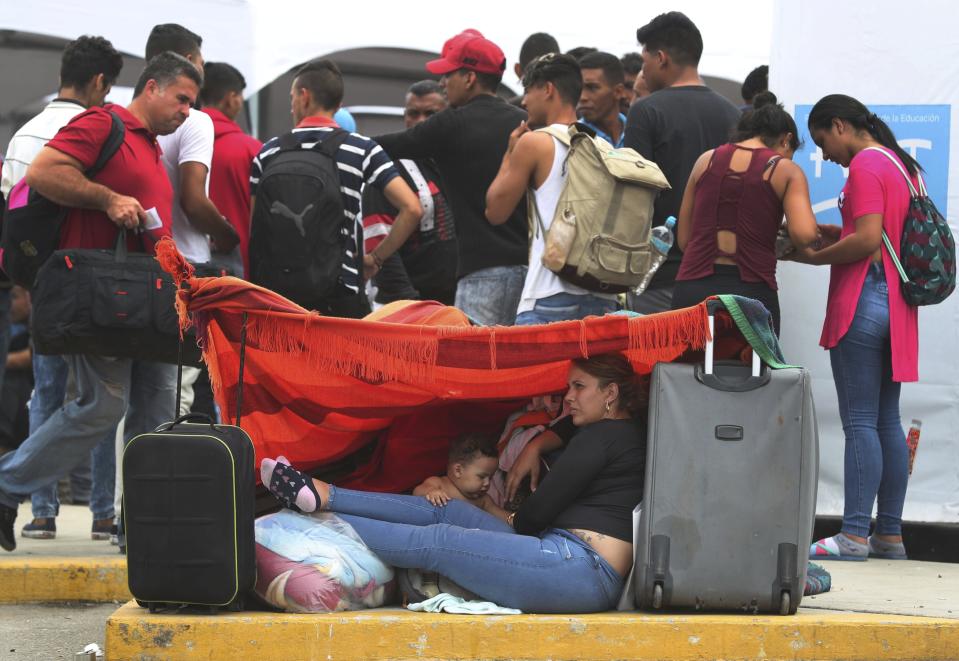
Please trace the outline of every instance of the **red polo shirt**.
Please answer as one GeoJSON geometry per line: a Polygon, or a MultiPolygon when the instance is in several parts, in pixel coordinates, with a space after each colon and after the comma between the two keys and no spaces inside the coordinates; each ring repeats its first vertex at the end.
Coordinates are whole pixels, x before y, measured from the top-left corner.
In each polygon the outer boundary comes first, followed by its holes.
{"type": "Polygon", "coordinates": [[[244,133],[239,125],[215,108],[202,108],[213,120],[215,141],[209,181],[209,197],[221,214],[225,216],[237,231],[239,238],[240,253],[243,259],[245,273],[249,274],[249,263],[248,258],[251,214],[250,175],[252,161],[262,147],[262,142],[244,133]]]}
{"type": "MultiPolygon", "coordinates": [[[[155,207],[164,227],[143,234],[144,241],[131,232],[128,241],[128,248],[134,251],[153,250],[153,243],[163,236],[170,236],[172,188],[161,160],[161,151],[154,135],[146,128],[126,108],[109,103],[106,107],[92,108],[74,117],[47,145],[78,160],[85,170],[92,166],[109,134],[112,121],[109,111],[117,113],[126,128],[124,143],[93,180],[118,194],[136,198],[145,211],[155,207]]],[[[76,208],[69,211],[61,229],[60,248],[113,248],[116,243],[118,228],[103,211],[76,208]]]]}

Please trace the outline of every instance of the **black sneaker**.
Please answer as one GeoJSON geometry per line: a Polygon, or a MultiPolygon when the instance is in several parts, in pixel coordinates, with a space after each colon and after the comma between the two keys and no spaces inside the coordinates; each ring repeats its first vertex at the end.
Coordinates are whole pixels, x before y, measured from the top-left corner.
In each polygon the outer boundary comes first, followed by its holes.
{"type": "Polygon", "coordinates": [[[0,547],[7,551],[13,551],[16,547],[16,540],[14,530],[14,525],[17,515],[17,509],[0,504],[0,547]]]}

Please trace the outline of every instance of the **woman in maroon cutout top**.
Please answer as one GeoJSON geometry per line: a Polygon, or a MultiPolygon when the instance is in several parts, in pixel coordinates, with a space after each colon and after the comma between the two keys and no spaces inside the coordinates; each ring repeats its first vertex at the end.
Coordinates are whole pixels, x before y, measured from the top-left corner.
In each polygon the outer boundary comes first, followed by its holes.
{"type": "Polygon", "coordinates": [[[776,276],[776,238],[784,214],[789,235],[794,245],[805,247],[817,242],[818,230],[809,199],[808,186],[804,173],[791,159],[799,144],[795,122],[770,92],[763,92],[755,98],[753,110],[744,114],[731,142],[702,154],[695,164],[686,188],[677,225],[677,244],[684,253],[672,300],[673,310],[694,305],[711,295],[736,294],[759,300],[770,310],[777,335],[780,321],[776,276]]]}

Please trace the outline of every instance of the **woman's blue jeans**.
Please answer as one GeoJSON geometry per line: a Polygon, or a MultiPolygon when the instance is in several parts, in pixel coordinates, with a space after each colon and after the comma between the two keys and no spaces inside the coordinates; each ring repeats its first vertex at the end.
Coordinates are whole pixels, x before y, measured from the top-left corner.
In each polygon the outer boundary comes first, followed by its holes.
{"type": "Polygon", "coordinates": [[[483,598],[504,606],[536,613],[584,613],[605,611],[615,607],[623,585],[623,578],[587,544],[565,530],[551,528],[540,537],[516,534],[506,523],[472,505],[455,499],[444,506],[434,506],[422,497],[354,491],[330,486],[329,508],[351,524],[362,539],[384,562],[398,567],[423,569],[440,573],[483,598]]]}
{"type": "Polygon", "coordinates": [[[899,404],[901,384],[892,380],[888,291],[882,266],[874,263],[868,270],[852,324],[837,346],[829,351],[838,398],[839,410],[845,436],[844,481],[845,502],[842,531],[862,538],[868,536],[873,504],[878,500],[876,534],[901,535],[901,520],[908,478],[908,453],[900,418],[899,404]]]}

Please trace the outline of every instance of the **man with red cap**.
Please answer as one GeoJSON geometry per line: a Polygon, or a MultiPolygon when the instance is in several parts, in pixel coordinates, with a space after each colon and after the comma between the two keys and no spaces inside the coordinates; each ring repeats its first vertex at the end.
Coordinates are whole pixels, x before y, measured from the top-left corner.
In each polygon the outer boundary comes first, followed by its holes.
{"type": "Polygon", "coordinates": [[[511,325],[514,321],[528,262],[528,232],[524,201],[520,203],[505,223],[494,227],[485,217],[486,191],[498,172],[511,133],[526,117],[525,112],[511,105],[496,95],[507,62],[500,48],[476,30],[466,30],[444,43],[440,58],[427,63],[427,70],[442,77],[440,81],[446,91],[450,107],[408,130],[374,138],[393,159],[433,158],[445,182],[454,219],[459,248],[455,304],[477,322],[488,325],[511,325]]]}

